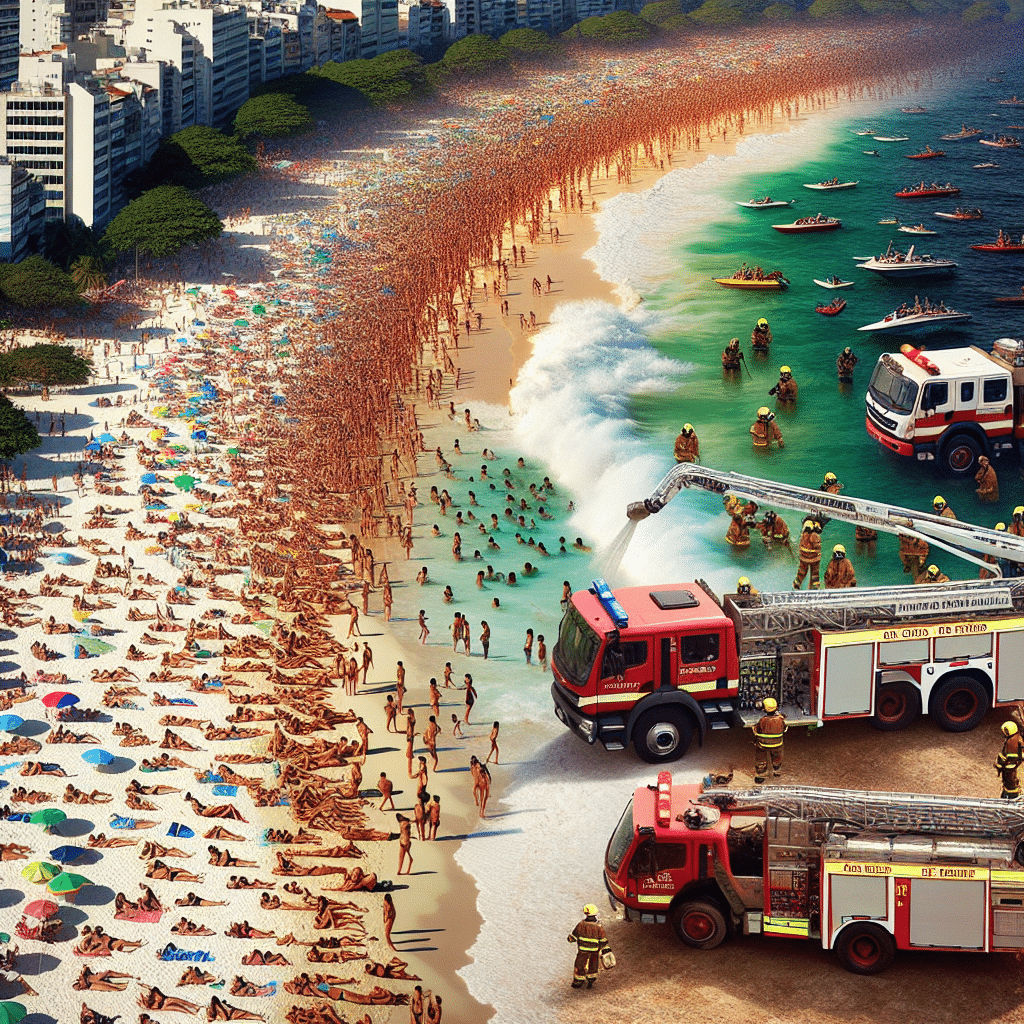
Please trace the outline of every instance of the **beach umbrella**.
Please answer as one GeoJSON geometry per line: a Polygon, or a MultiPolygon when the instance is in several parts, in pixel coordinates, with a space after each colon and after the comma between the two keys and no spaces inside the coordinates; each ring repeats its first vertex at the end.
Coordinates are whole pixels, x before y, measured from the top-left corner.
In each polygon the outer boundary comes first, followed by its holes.
{"type": "Polygon", "coordinates": [[[28,1012],[26,1008],[20,1004],[15,1002],[0,1002],[0,1024],[17,1024],[25,1018],[28,1012]]]}
{"type": "Polygon", "coordinates": [[[75,619],[80,622],[85,622],[90,617],[91,613],[90,611],[82,609],[73,609],[72,614],[75,619]]]}
{"type": "Polygon", "coordinates": [[[117,439],[109,433],[105,432],[99,436],[98,441],[102,443],[117,443],[117,439]]]}
{"type": "Polygon", "coordinates": [[[172,837],[185,838],[193,838],[195,834],[191,828],[181,823],[173,822],[168,830],[167,835],[172,837]]]}
{"type": "Polygon", "coordinates": [[[72,863],[80,858],[86,851],[82,848],[72,845],[62,845],[50,851],[51,858],[61,864],[72,863]]]}
{"type": "Polygon", "coordinates": [[[158,479],[156,474],[150,472],[142,475],[140,479],[141,483],[146,484],[152,484],[156,483],[158,479]]]}
{"type": "Polygon", "coordinates": [[[35,861],[30,863],[21,870],[21,876],[34,883],[48,882],[52,879],[61,874],[62,869],[57,865],[41,861],[35,861]]]}
{"type": "Polygon", "coordinates": [[[89,879],[79,874],[63,871],[47,883],[47,888],[52,894],[68,896],[75,893],[85,886],[93,884],[89,879]]]}
{"type": "Polygon", "coordinates": [[[66,565],[78,564],[76,561],[75,556],[67,552],[60,552],[53,555],[53,559],[57,564],[66,565]]]}
{"type": "Polygon", "coordinates": [[[115,646],[105,641],[90,637],[82,637],[76,642],[76,647],[80,647],[90,654],[95,655],[101,655],[116,650],[115,646]]]}
{"type": "Polygon", "coordinates": [[[85,451],[98,451],[101,449],[101,445],[99,441],[93,440],[85,445],[85,451]]]}
{"type": "Polygon", "coordinates": [[[196,481],[194,477],[188,474],[181,474],[174,479],[175,486],[184,491],[190,491],[193,487],[196,481]]]}
{"type": "Polygon", "coordinates": [[[81,756],[84,762],[98,766],[111,764],[115,760],[115,756],[109,752],[100,748],[93,748],[84,752],[81,756]]]}
{"type": "Polygon", "coordinates": [[[234,321],[233,326],[240,327],[245,327],[249,326],[249,321],[244,319],[238,319],[234,321]]]}
{"type": "Polygon", "coordinates": [[[71,692],[65,691],[55,691],[42,697],[41,701],[44,706],[50,708],[62,708],[79,703],[80,698],[71,692]]]}
{"type": "Polygon", "coordinates": [[[16,730],[24,724],[24,719],[16,715],[10,714],[0,715],[0,731],[6,731],[8,732],[16,730]]]}
{"type": "Polygon", "coordinates": [[[31,814],[28,821],[33,824],[41,824],[47,829],[65,820],[68,817],[62,809],[52,808],[44,808],[31,814]]]}
{"type": "Polygon", "coordinates": [[[44,899],[40,899],[30,903],[24,908],[23,913],[27,916],[42,919],[48,918],[56,914],[59,909],[58,905],[52,901],[44,899]]]}
{"type": "Polygon", "coordinates": [[[149,436],[151,440],[156,441],[160,441],[166,432],[163,428],[158,428],[150,431],[149,436]]]}
{"type": "Polygon", "coordinates": [[[7,816],[6,820],[12,822],[29,822],[31,815],[27,812],[16,812],[7,816]]]}

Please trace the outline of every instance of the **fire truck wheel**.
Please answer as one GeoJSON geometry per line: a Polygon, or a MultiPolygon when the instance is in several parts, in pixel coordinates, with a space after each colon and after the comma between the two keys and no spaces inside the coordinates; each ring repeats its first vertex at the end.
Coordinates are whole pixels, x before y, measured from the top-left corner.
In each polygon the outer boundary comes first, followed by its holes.
{"type": "Polygon", "coordinates": [[[727,935],[727,925],[722,911],[711,902],[704,900],[679,903],[672,909],[672,923],[678,938],[684,943],[694,948],[705,950],[715,948],[723,942],[727,935]]]}
{"type": "Polygon", "coordinates": [[[896,949],[895,942],[891,934],[879,925],[862,922],[854,922],[842,930],[835,944],[835,951],[841,963],[847,970],[857,974],[866,975],[877,974],[887,969],[892,963],[895,957],[896,949]]]}
{"type": "Polygon", "coordinates": [[[976,679],[967,675],[954,675],[942,682],[931,694],[929,713],[944,730],[957,733],[971,731],[978,725],[990,707],[990,698],[984,686],[976,679]]]}
{"type": "Polygon", "coordinates": [[[942,468],[948,474],[955,477],[962,477],[976,472],[978,465],[978,457],[984,453],[980,444],[970,434],[958,434],[946,441],[942,446],[940,458],[942,468]]]}
{"type": "Polygon", "coordinates": [[[910,682],[903,680],[879,686],[876,696],[876,710],[872,722],[875,728],[882,731],[898,731],[908,727],[918,718],[921,712],[921,702],[919,689],[910,682]]]}
{"type": "Polygon", "coordinates": [[[661,705],[641,714],[633,728],[632,737],[638,756],[648,763],[655,764],[675,760],[682,757],[687,751],[692,739],[692,721],[686,713],[672,706],[661,705]]]}

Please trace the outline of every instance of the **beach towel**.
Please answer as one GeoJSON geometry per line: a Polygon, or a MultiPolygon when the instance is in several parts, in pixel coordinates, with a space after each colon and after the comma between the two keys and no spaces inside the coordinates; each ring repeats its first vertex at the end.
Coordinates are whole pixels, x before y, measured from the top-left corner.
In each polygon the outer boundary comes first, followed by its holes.
{"type": "Polygon", "coordinates": [[[136,822],[135,818],[115,815],[110,822],[110,827],[116,829],[131,829],[135,828],[136,822]]]}
{"type": "Polygon", "coordinates": [[[238,786],[236,785],[219,784],[221,785],[214,785],[212,792],[215,796],[233,797],[237,796],[238,786]]]}

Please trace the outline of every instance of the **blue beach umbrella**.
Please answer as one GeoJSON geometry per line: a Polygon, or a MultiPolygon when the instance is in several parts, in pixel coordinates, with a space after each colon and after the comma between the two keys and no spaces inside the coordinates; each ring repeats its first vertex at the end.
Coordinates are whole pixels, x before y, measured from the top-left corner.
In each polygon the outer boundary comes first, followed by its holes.
{"type": "Polygon", "coordinates": [[[191,828],[183,824],[173,822],[169,828],[167,834],[168,836],[182,838],[192,838],[196,835],[191,828]]]}
{"type": "Polygon", "coordinates": [[[153,484],[157,482],[157,474],[151,472],[141,475],[140,482],[144,484],[153,484]]]}
{"type": "Polygon", "coordinates": [[[5,714],[0,717],[0,731],[13,731],[24,725],[24,719],[16,715],[10,714],[5,714]]]}
{"type": "Polygon", "coordinates": [[[117,439],[109,433],[105,432],[99,436],[98,441],[102,443],[116,443],[117,439]]]}
{"type": "Polygon", "coordinates": [[[81,756],[84,762],[98,766],[111,764],[115,760],[115,756],[108,751],[98,748],[93,748],[84,752],[81,756]]]}
{"type": "Polygon", "coordinates": [[[101,444],[95,440],[90,442],[85,445],[85,450],[97,452],[101,450],[101,444]]]}
{"type": "Polygon", "coordinates": [[[50,855],[53,860],[61,864],[65,864],[72,863],[80,858],[86,851],[82,848],[72,845],[62,845],[50,851],[50,855]]]}

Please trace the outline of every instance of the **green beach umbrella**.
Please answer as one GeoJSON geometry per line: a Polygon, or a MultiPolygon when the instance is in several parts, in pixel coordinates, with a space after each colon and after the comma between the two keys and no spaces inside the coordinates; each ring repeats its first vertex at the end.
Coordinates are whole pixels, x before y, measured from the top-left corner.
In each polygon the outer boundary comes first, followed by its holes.
{"type": "Polygon", "coordinates": [[[234,321],[234,326],[241,327],[245,327],[249,326],[249,321],[244,319],[238,319],[234,321]]]}
{"type": "Polygon", "coordinates": [[[0,1002],[0,1024],[18,1024],[28,1013],[27,1009],[19,1003],[11,1002],[0,1002]]]}
{"type": "Polygon", "coordinates": [[[62,872],[47,883],[47,890],[56,895],[71,895],[87,885],[93,884],[88,878],[76,873],[62,872]]]}
{"type": "Polygon", "coordinates": [[[228,454],[237,455],[241,454],[239,448],[235,447],[230,447],[226,450],[228,454]]]}
{"type": "Polygon", "coordinates": [[[36,884],[43,882],[47,882],[59,875],[62,871],[62,867],[47,862],[38,861],[30,863],[21,870],[21,876],[36,884]]]}
{"type": "Polygon", "coordinates": [[[184,491],[190,491],[194,486],[196,481],[194,477],[188,474],[182,474],[174,478],[175,486],[184,491]]]}
{"type": "Polygon", "coordinates": [[[76,641],[76,645],[85,649],[89,654],[96,655],[101,655],[116,650],[115,646],[105,641],[96,638],[81,636],[76,641]]]}
{"type": "Polygon", "coordinates": [[[41,824],[48,828],[61,822],[67,819],[67,815],[62,809],[50,807],[42,809],[31,814],[28,821],[33,824],[41,824]]]}

